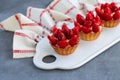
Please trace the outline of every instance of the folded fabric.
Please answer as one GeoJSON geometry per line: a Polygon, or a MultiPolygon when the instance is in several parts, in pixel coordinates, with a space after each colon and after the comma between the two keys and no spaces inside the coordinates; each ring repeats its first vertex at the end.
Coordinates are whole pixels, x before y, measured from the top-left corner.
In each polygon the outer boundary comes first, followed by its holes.
{"type": "Polygon", "coordinates": [[[32,20],[39,24],[40,25],[44,27],[48,30],[49,30],[54,26],[58,24],[59,24],[59,22],[65,21],[69,22],[73,22],[73,19],[70,17],[60,12],[48,9],[43,9],[31,7],[30,6],[27,10],[27,17],[32,20]]]}
{"type": "Polygon", "coordinates": [[[5,20],[0,23],[0,29],[6,30],[9,31],[14,31],[13,48],[13,58],[20,58],[33,57],[35,53],[35,50],[37,42],[40,41],[41,38],[48,35],[49,33],[50,35],[50,31],[49,31],[53,26],[57,25],[61,25],[62,21],[67,22],[72,22],[73,20],[69,17],[63,14],[56,11],[45,9],[40,9],[29,7],[27,13],[28,18],[23,15],[19,13],[12,16],[5,20]],[[48,30],[45,29],[47,28],[48,30]]]}
{"type": "Polygon", "coordinates": [[[11,17],[5,20],[0,23],[2,29],[4,30],[11,31],[15,31],[14,35],[13,44],[13,58],[20,58],[29,57],[33,56],[35,52],[35,48],[36,44],[39,40],[40,39],[44,36],[48,35],[49,33],[49,32],[40,26],[36,23],[32,21],[26,17],[21,14],[16,14],[11,17]]]}
{"type": "Polygon", "coordinates": [[[76,15],[76,14],[80,13],[80,14],[84,15],[84,5],[81,4],[81,5],[78,4],[78,0],[73,0],[75,1],[71,0],[54,0],[47,8],[49,9],[58,11],[64,14],[69,16],[74,19],[75,19],[76,15]]]}
{"type": "Polygon", "coordinates": [[[101,3],[112,2],[114,1],[115,2],[119,5],[120,5],[120,0],[52,0],[54,1],[50,3],[47,8],[49,9],[58,11],[69,16],[74,19],[75,19],[77,13],[78,15],[79,13],[84,16],[85,15],[87,11],[92,10],[90,11],[94,11],[95,7],[100,5],[101,3]]]}

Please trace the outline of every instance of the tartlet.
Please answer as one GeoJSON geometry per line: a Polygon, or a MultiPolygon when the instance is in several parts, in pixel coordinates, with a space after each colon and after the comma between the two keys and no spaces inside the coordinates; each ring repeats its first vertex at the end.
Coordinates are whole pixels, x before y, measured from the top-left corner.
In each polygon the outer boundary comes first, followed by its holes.
{"type": "Polygon", "coordinates": [[[113,3],[108,3],[102,4],[98,7],[95,8],[96,13],[99,15],[102,20],[102,21],[104,25],[104,27],[111,28],[116,27],[120,22],[120,7],[117,6],[116,3],[112,2],[113,3]]]}
{"type": "Polygon", "coordinates": [[[80,33],[80,38],[84,40],[90,41],[95,40],[98,38],[102,31],[103,27],[102,28],[103,25],[101,20],[99,16],[97,14],[95,17],[92,11],[89,11],[86,15],[85,19],[81,14],[77,14],[76,16],[76,20],[79,24],[80,26],[81,24],[80,33]]]}
{"type": "Polygon", "coordinates": [[[76,49],[80,41],[79,34],[79,27],[75,27],[71,29],[70,30],[66,24],[63,24],[62,27],[62,29],[61,29],[54,27],[53,27],[51,31],[52,31],[52,35],[49,35],[48,38],[50,43],[52,47],[58,54],[63,55],[68,55],[74,52],[76,49]]]}

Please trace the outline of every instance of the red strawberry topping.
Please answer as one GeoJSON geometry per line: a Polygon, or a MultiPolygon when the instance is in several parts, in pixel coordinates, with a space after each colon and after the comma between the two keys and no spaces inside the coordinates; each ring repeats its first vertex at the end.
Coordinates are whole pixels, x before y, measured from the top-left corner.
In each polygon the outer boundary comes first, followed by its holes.
{"type": "Polygon", "coordinates": [[[83,16],[79,14],[77,14],[76,19],[79,24],[83,25],[85,20],[83,16]]]}
{"type": "Polygon", "coordinates": [[[68,36],[69,32],[69,29],[66,24],[63,24],[62,27],[62,32],[66,35],[68,36]]]}
{"type": "Polygon", "coordinates": [[[115,11],[116,3],[112,2],[109,7],[110,7],[113,12],[115,11]]]}
{"type": "Polygon", "coordinates": [[[52,26],[51,32],[55,32],[57,29],[55,25],[53,28],[52,26]]]}
{"type": "Polygon", "coordinates": [[[97,15],[96,15],[95,19],[97,22],[101,22],[101,20],[99,16],[97,15]]]}
{"type": "Polygon", "coordinates": [[[80,24],[76,21],[74,21],[74,23],[75,27],[79,26],[80,28],[80,24]]]}
{"type": "Polygon", "coordinates": [[[113,16],[113,19],[116,20],[120,19],[120,12],[118,11],[117,10],[113,16]]]}
{"type": "Polygon", "coordinates": [[[97,15],[96,15],[94,23],[96,22],[99,23],[100,26],[102,23],[102,22],[99,16],[97,15]]]}
{"type": "Polygon", "coordinates": [[[59,47],[62,48],[66,48],[68,46],[68,42],[65,40],[61,41],[59,41],[58,44],[59,47]]]}
{"type": "Polygon", "coordinates": [[[92,20],[94,17],[94,15],[92,11],[89,11],[86,16],[86,20],[92,20]]]}
{"type": "Polygon", "coordinates": [[[80,31],[78,27],[74,27],[72,30],[74,35],[79,35],[79,34],[80,31]]]}
{"type": "Polygon", "coordinates": [[[117,6],[115,2],[111,2],[113,3],[109,3],[101,4],[100,10],[99,8],[95,8],[96,13],[100,16],[100,18],[106,21],[109,21],[113,19],[116,20],[120,19],[119,15],[120,15],[119,11],[120,13],[120,7],[117,6]],[[117,18],[117,16],[118,16],[118,17],[117,18]]]}
{"type": "Polygon", "coordinates": [[[70,39],[69,43],[72,47],[73,46],[77,44],[78,44],[79,40],[79,37],[76,35],[75,35],[70,39]]]}
{"type": "Polygon", "coordinates": [[[95,8],[95,10],[99,17],[100,16],[102,20],[103,17],[103,13],[101,9],[97,8],[95,8]]]}
{"type": "Polygon", "coordinates": [[[48,40],[49,39],[51,44],[54,45],[58,44],[57,43],[57,39],[52,36],[48,36],[48,40]]]}
{"type": "Polygon", "coordinates": [[[59,29],[58,29],[54,31],[53,34],[55,37],[58,37],[58,33],[63,32],[59,29]]]}
{"type": "Polygon", "coordinates": [[[111,14],[112,12],[110,8],[108,7],[107,6],[104,10],[104,14],[105,13],[111,14]]]}
{"type": "Polygon", "coordinates": [[[92,25],[92,21],[89,20],[89,21],[86,20],[84,24],[84,26],[89,27],[93,26],[92,25]]]}
{"type": "Polygon", "coordinates": [[[104,13],[103,15],[103,19],[107,21],[113,20],[112,19],[112,18],[111,14],[107,13],[104,13]]]}
{"type": "Polygon", "coordinates": [[[67,36],[69,40],[74,34],[71,28],[70,30],[69,30],[69,35],[67,36]]]}
{"type": "Polygon", "coordinates": [[[51,45],[60,47],[61,48],[66,48],[68,46],[73,46],[77,44],[78,44],[79,38],[78,36],[80,31],[80,27],[79,23],[75,22],[74,23],[74,28],[70,29],[68,28],[66,24],[64,24],[62,25],[62,29],[56,28],[58,27],[53,27],[51,30],[53,34],[50,36],[48,36],[48,38],[50,42],[51,45]]]}
{"type": "Polygon", "coordinates": [[[120,9],[116,6],[114,6],[111,8],[114,13],[116,11],[120,9]]]}
{"type": "Polygon", "coordinates": [[[92,31],[88,28],[84,26],[81,28],[81,32],[82,31],[87,34],[91,32],[92,31]]]}
{"type": "Polygon", "coordinates": [[[64,33],[60,32],[58,34],[58,39],[59,41],[64,40],[66,40],[66,35],[65,37],[64,33]]]}
{"type": "MultiPolygon", "coordinates": [[[[95,33],[100,31],[99,26],[102,26],[102,21],[98,15],[94,16],[93,12],[92,11],[88,11],[87,15],[86,13],[86,18],[82,25],[83,26],[81,26],[79,31],[81,31],[85,33],[86,34],[87,34],[93,31],[94,33],[95,31],[95,33]],[[93,29],[93,27],[94,27],[94,28],[93,29]]],[[[103,10],[101,10],[98,8],[96,8],[97,13],[103,17],[104,15],[102,11],[103,10]]],[[[111,13],[111,12],[109,8],[107,6],[106,8],[106,13],[107,11],[110,15],[111,13]]],[[[73,29],[74,33],[77,32],[76,34],[78,34],[78,33],[77,29],[73,29]]],[[[108,16],[104,18],[107,19],[107,20],[111,18],[108,16]]],[[[75,25],[78,25],[77,22],[74,22],[75,25]]],[[[106,5],[107,5],[107,4],[106,3],[106,5]]],[[[103,4],[103,6],[104,6],[104,5],[103,4]]]]}
{"type": "Polygon", "coordinates": [[[76,21],[74,21],[75,28],[76,26],[80,32],[81,25],[76,21]]]}
{"type": "Polygon", "coordinates": [[[98,23],[94,23],[93,26],[92,30],[94,30],[92,31],[96,33],[100,31],[99,24],[98,23]]]}
{"type": "Polygon", "coordinates": [[[104,9],[105,7],[105,5],[103,4],[101,4],[101,9],[104,9]]]}

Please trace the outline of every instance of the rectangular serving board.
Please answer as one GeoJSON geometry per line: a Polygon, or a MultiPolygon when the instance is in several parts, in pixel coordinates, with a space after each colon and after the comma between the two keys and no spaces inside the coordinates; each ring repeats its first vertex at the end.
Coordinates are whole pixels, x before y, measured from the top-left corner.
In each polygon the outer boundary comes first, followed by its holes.
{"type": "Polygon", "coordinates": [[[48,40],[44,40],[39,42],[36,48],[36,53],[33,60],[34,64],[39,68],[44,69],[74,69],[79,67],[83,65],[100,54],[104,51],[109,48],[115,44],[120,41],[120,25],[116,26],[118,27],[112,28],[104,28],[103,32],[101,34],[98,39],[97,39],[93,41],[87,41],[81,40],[79,45],[75,52],[73,54],[66,56],[62,56],[57,54],[52,48],[49,44],[49,41],[48,40]],[[57,58],[55,62],[51,63],[46,63],[42,62],[42,58],[47,55],[53,55],[57,58]],[[45,44],[43,45],[41,47],[41,44],[45,44]]]}

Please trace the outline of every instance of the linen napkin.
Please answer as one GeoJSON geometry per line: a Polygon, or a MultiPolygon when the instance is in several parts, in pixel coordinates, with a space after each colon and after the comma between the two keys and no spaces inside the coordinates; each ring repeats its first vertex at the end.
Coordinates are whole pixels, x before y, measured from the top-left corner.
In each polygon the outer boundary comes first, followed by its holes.
{"type": "Polygon", "coordinates": [[[12,16],[5,20],[0,23],[0,29],[2,29],[8,31],[12,31],[14,32],[13,45],[13,58],[20,58],[33,57],[36,51],[35,52],[36,45],[41,39],[49,34],[50,34],[50,30],[53,26],[60,25],[61,25],[62,20],[64,22],[72,22],[73,20],[69,17],[59,12],[51,10],[45,9],[40,9],[29,7],[27,13],[27,17],[19,13],[12,16]],[[31,20],[29,19],[30,17],[31,19],[31,20]]]}
{"type": "MultiPolygon", "coordinates": [[[[82,2],[80,6],[78,0],[55,0],[46,8],[53,10],[55,10],[69,16],[74,19],[75,19],[76,15],[76,14],[80,13],[80,14],[84,15],[84,11],[85,9],[83,3],[82,5],[82,2]]],[[[83,1],[84,3],[84,0],[83,1]]]]}
{"type": "Polygon", "coordinates": [[[40,25],[44,27],[48,30],[50,30],[53,26],[57,26],[58,25],[62,22],[73,22],[73,19],[70,17],[60,12],[52,10],[46,8],[46,9],[35,8],[33,7],[29,7],[27,10],[27,17],[40,25]]]}
{"type": "Polygon", "coordinates": [[[41,26],[40,26],[36,23],[32,21],[23,15],[18,13],[19,14],[16,14],[9,18],[5,20],[0,23],[2,29],[5,30],[10,31],[14,31],[13,47],[13,58],[18,58],[31,57],[33,56],[35,52],[35,48],[36,44],[39,40],[40,39],[44,36],[48,35],[50,33],[41,26]]]}
{"type": "Polygon", "coordinates": [[[107,3],[113,2],[113,1],[117,3],[117,5],[119,5],[120,7],[120,0],[52,0],[54,1],[50,3],[47,8],[52,9],[50,10],[55,10],[67,15],[74,19],[75,19],[77,13],[78,15],[79,13],[84,16],[85,15],[87,11],[92,10],[90,11],[94,11],[95,7],[101,5],[99,4],[104,3],[109,2],[107,3]]]}

